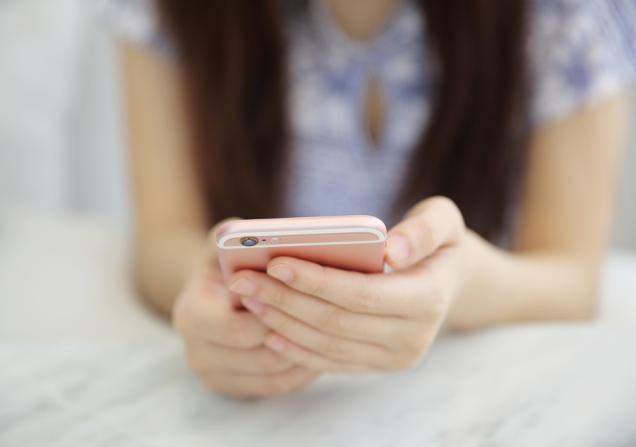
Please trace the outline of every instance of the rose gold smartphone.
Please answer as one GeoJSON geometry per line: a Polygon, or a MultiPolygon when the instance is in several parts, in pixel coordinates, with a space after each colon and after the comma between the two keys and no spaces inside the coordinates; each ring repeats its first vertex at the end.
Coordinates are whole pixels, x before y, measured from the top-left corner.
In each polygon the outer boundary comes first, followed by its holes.
{"type": "Polygon", "coordinates": [[[358,215],[352,216],[263,219],[229,221],[220,227],[216,236],[221,269],[226,282],[234,272],[244,269],[265,271],[269,261],[275,257],[288,256],[310,261],[323,265],[353,271],[375,273],[383,271],[386,236],[386,227],[380,219],[371,216],[358,215]]]}

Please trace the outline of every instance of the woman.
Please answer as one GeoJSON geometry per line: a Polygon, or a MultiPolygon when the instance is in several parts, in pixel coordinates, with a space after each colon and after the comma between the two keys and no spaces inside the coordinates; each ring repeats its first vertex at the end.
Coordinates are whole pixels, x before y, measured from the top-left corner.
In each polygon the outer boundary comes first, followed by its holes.
{"type": "Polygon", "coordinates": [[[600,268],[610,229],[619,154],[626,125],[626,92],[635,79],[636,51],[630,17],[636,16],[632,0],[485,0],[466,2],[423,0],[286,0],[253,1],[113,0],[106,13],[130,39],[123,43],[137,209],[139,283],[150,302],[172,317],[185,342],[189,364],[212,390],[236,396],[268,396],[305,387],[323,372],[390,371],[416,367],[442,328],[465,330],[515,322],[588,319],[594,317],[600,268]],[[360,213],[376,215],[391,226],[386,254],[393,273],[370,275],[341,271],[290,258],[274,259],[265,273],[242,271],[226,284],[220,279],[211,227],[223,219],[360,213]],[[233,310],[228,303],[229,289],[239,294],[249,312],[233,310]]]}

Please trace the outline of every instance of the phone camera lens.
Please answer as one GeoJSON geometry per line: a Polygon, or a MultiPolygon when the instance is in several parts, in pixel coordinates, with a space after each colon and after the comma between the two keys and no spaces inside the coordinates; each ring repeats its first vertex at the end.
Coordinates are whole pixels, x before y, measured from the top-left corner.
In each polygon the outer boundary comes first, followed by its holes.
{"type": "Polygon", "coordinates": [[[240,241],[242,245],[248,247],[252,247],[258,244],[258,238],[252,237],[242,237],[240,241]]]}

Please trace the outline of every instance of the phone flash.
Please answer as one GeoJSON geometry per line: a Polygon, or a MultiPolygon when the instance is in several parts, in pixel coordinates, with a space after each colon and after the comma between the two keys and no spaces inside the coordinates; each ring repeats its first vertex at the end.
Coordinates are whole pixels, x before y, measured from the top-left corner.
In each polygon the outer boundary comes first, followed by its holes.
{"type": "Polygon", "coordinates": [[[281,239],[278,237],[272,237],[271,240],[273,242],[277,242],[281,239]]]}

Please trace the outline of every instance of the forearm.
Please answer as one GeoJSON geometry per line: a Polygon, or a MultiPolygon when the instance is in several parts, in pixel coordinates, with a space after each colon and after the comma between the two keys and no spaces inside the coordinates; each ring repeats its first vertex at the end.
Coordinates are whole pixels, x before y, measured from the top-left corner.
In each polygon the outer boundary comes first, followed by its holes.
{"type": "Polygon", "coordinates": [[[200,257],[204,249],[206,236],[204,232],[193,230],[191,231],[183,231],[161,237],[160,236],[141,238],[137,248],[137,254],[135,262],[137,283],[144,298],[154,307],[164,314],[170,314],[174,303],[180,290],[200,257]]]}
{"type": "Polygon", "coordinates": [[[464,257],[466,277],[462,287],[449,313],[448,324],[450,329],[466,330],[504,323],[523,322],[547,320],[571,320],[591,318],[595,312],[599,270],[598,262],[584,261],[555,253],[545,253],[507,252],[488,243],[474,234],[470,232],[467,237],[464,257]]]}

